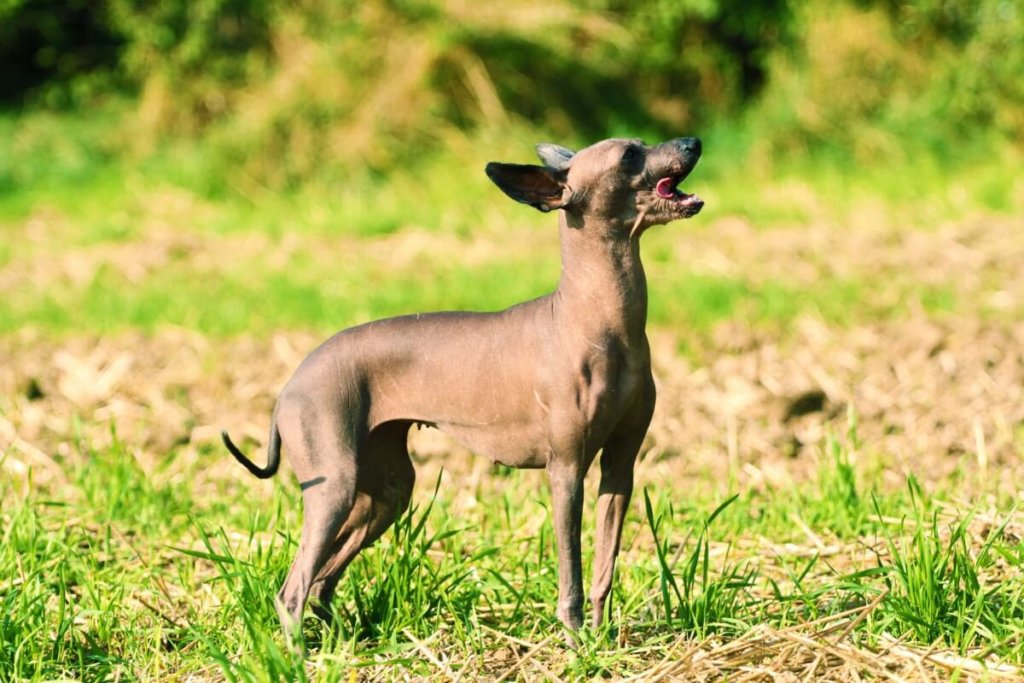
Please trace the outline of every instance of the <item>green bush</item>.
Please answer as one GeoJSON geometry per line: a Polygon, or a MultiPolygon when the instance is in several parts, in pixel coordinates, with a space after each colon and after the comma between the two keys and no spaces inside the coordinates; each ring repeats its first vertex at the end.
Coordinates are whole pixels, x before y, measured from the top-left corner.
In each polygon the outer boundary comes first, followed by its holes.
{"type": "Polygon", "coordinates": [[[142,110],[159,129],[194,131],[232,111],[236,92],[240,87],[265,76],[270,54],[272,4],[256,0],[165,0],[144,4],[132,0],[105,0],[107,22],[125,41],[120,57],[120,66],[124,74],[143,88],[142,110]]]}
{"type": "Polygon", "coordinates": [[[97,3],[1,0],[0,54],[19,65],[0,82],[0,98],[85,107],[98,95],[117,91],[136,103],[123,125],[124,149],[148,155],[169,137],[200,144],[220,175],[276,189],[361,168],[386,172],[487,131],[538,130],[570,143],[617,133],[652,137],[736,126],[741,119],[764,160],[831,148],[856,161],[925,150],[958,155],[969,137],[1017,145],[1024,137],[1024,9],[1007,0],[861,0],[794,2],[783,0],[511,0],[500,4],[450,0],[305,0],[297,3],[250,0],[104,0],[97,3]]]}
{"type": "Polygon", "coordinates": [[[993,0],[950,3],[939,0],[911,0],[907,2],[807,3],[794,17],[800,42],[796,49],[773,52],[766,96],[753,109],[761,139],[771,154],[798,155],[823,146],[844,150],[857,162],[889,155],[906,155],[927,151],[962,160],[970,142],[984,137],[1014,144],[1024,139],[1024,85],[1018,75],[1024,70],[1024,10],[1015,3],[993,0]]]}

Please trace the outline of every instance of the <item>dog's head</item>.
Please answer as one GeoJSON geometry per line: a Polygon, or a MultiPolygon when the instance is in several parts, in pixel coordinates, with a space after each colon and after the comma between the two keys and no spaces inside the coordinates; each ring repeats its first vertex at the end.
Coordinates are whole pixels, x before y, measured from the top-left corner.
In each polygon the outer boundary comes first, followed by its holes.
{"type": "Polygon", "coordinates": [[[679,185],[695,166],[701,154],[701,144],[698,138],[678,138],[651,146],[634,139],[612,139],[601,141],[578,152],[553,144],[539,144],[536,150],[544,166],[489,162],[485,172],[509,197],[545,212],[558,209],[582,218],[594,218],[614,229],[624,227],[626,235],[638,233],[643,228],[697,215],[704,203],[697,195],[681,192],[679,185]]]}

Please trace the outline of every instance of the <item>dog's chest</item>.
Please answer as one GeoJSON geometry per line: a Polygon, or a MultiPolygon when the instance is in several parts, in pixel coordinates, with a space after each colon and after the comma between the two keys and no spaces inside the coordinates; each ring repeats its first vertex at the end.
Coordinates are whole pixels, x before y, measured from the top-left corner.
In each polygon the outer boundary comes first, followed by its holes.
{"type": "Polygon", "coordinates": [[[578,417],[590,432],[594,426],[609,427],[616,425],[618,417],[629,410],[637,399],[641,388],[650,374],[650,367],[645,347],[642,353],[626,353],[614,346],[603,353],[587,355],[581,360],[574,393],[578,417]]]}

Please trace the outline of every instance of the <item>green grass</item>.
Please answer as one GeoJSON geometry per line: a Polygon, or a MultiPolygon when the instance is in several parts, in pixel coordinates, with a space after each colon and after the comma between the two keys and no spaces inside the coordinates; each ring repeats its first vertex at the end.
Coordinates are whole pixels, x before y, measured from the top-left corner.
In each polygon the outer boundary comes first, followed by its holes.
{"type": "MultiPolygon", "coordinates": [[[[7,476],[0,481],[0,603],[0,679],[38,681],[68,677],[86,680],[210,677],[235,681],[345,680],[365,666],[396,675],[437,676],[438,670],[422,651],[442,652],[450,670],[481,673],[480,662],[498,646],[496,633],[531,643],[560,638],[553,607],[557,592],[549,503],[540,472],[509,471],[501,477],[497,495],[467,518],[447,513],[460,487],[449,480],[419,483],[412,507],[376,547],[361,554],[345,576],[334,605],[337,627],[326,631],[310,616],[304,629],[310,660],[295,656],[282,642],[271,600],[295,551],[300,503],[296,484],[282,477],[263,495],[237,495],[252,484],[241,475],[225,494],[199,497],[192,488],[203,463],[173,453],[153,471],[141,464],[125,443],[97,449],[83,443],[59,465],[67,482],[25,488],[7,476]]],[[[904,490],[886,490],[850,460],[848,439],[832,438],[821,455],[819,478],[794,490],[734,491],[717,482],[647,482],[641,463],[640,484],[626,523],[623,557],[614,594],[614,622],[597,632],[587,631],[575,656],[554,643],[542,656],[559,676],[620,676],[645,670],[668,637],[737,637],[759,624],[782,628],[877,603],[855,627],[854,638],[869,643],[886,633],[923,648],[937,646],[963,653],[986,652],[1007,662],[1024,663],[1024,545],[1003,529],[1011,511],[995,527],[979,533],[970,511],[940,517],[934,503],[944,492],[924,490],[912,479],[904,490]],[[858,564],[839,555],[766,555],[755,545],[758,538],[813,547],[791,521],[796,511],[825,542],[875,547],[874,559],[858,564]]],[[[591,561],[590,512],[584,532],[585,562],[591,561]]]]}
{"type": "MultiPolygon", "coordinates": [[[[530,161],[533,134],[516,126],[501,138],[459,139],[444,156],[426,158],[385,176],[322,177],[289,191],[272,192],[230,172],[216,152],[192,143],[167,144],[146,155],[133,151],[129,133],[117,125],[123,112],[115,102],[88,119],[46,113],[0,119],[0,268],[16,272],[28,262],[49,275],[42,285],[20,286],[21,275],[0,280],[0,333],[28,327],[55,334],[183,326],[216,336],[304,327],[326,332],[371,318],[423,310],[454,309],[496,310],[552,290],[559,275],[551,218],[505,200],[481,172],[489,158],[530,161]],[[442,240],[396,270],[387,252],[367,253],[368,247],[390,236],[398,240],[412,233],[442,240]],[[104,259],[101,252],[136,249],[120,258],[129,265],[161,250],[170,241],[169,255],[138,275],[104,259]],[[101,254],[85,275],[68,276],[66,263],[84,253],[101,254]],[[463,247],[475,241],[492,245],[488,253],[464,261],[463,247]],[[237,250],[253,237],[263,240],[261,249],[237,250]]],[[[1019,161],[1012,151],[968,155],[954,163],[928,156],[883,160],[866,166],[823,152],[808,160],[783,159],[737,166],[735,155],[749,154],[752,141],[724,126],[705,135],[706,156],[686,187],[704,196],[709,206],[696,222],[664,228],[645,237],[644,251],[651,282],[651,322],[701,333],[728,319],[780,331],[805,314],[843,325],[898,314],[914,301],[930,313],[946,313],[975,305],[957,293],[957,281],[925,282],[899,277],[879,292],[871,271],[838,274],[823,267],[815,283],[786,277],[768,280],[754,272],[719,274],[697,269],[675,247],[693,231],[714,229],[716,219],[743,219],[759,230],[811,223],[816,229],[845,230],[848,217],[867,210],[898,230],[907,224],[921,230],[977,211],[1020,211],[1011,169],[1019,161]]]]}
{"type": "Polygon", "coordinates": [[[972,513],[953,521],[940,521],[937,511],[929,511],[929,502],[914,478],[908,482],[912,509],[909,517],[884,533],[890,561],[878,563],[885,572],[888,600],[882,604],[881,618],[888,621],[898,631],[911,633],[920,642],[937,642],[959,650],[1004,648],[1015,658],[1023,652],[1019,641],[1024,623],[1024,604],[1021,600],[1022,583],[1018,581],[992,583],[985,580],[985,573],[992,570],[1000,556],[1015,560],[1014,551],[1001,545],[1005,524],[991,530],[980,545],[975,546],[969,530],[972,513]]]}
{"type": "MultiPolygon", "coordinates": [[[[167,325],[182,326],[216,337],[246,332],[264,335],[281,328],[308,328],[327,332],[377,317],[429,310],[494,310],[550,292],[557,281],[557,263],[550,254],[529,261],[517,256],[504,262],[471,267],[449,262],[424,264],[424,268],[388,274],[370,264],[357,264],[343,271],[291,263],[297,272],[252,270],[244,263],[199,276],[186,264],[169,265],[136,284],[107,266],[98,270],[83,287],[68,285],[51,287],[41,293],[23,288],[13,292],[0,305],[0,333],[30,327],[61,333],[88,331],[107,332],[135,329],[153,331],[167,325]]],[[[678,324],[694,330],[707,330],[723,320],[741,320],[757,324],[786,325],[802,314],[814,314],[828,321],[843,321],[876,309],[864,298],[865,284],[838,281],[810,291],[779,283],[753,284],[741,278],[710,276],[684,271],[668,272],[652,286],[650,320],[657,325],[678,324]]],[[[939,296],[939,303],[938,310],[951,305],[939,296]]],[[[922,288],[926,298],[932,299],[930,288],[922,288]]]]}
{"type": "MultiPolygon", "coordinates": [[[[284,476],[266,485],[207,471],[224,453],[179,446],[155,456],[117,438],[103,447],[72,436],[40,478],[0,472],[0,680],[348,680],[365,670],[385,675],[498,677],[540,642],[542,663],[564,678],[624,676],[649,670],[680,638],[734,640],[761,626],[787,628],[861,609],[850,642],[878,649],[890,635],[924,651],[932,647],[1024,665],[1024,543],[1002,526],[1017,514],[1007,501],[997,501],[998,519],[979,525],[975,509],[953,511],[941,501],[960,498],[955,477],[924,490],[913,478],[894,486],[883,455],[859,441],[853,412],[846,433],[830,435],[808,465],[814,474],[793,488],[739,488],[737,476],[668,476],[657,462],[682,455],[656,453],[638,467],[638,484],[627,522],[610,624],[582,634],[578,650],[564,650],[554,612],[557,584],[548,495],[541,473],[495,469],[471,493],[478,502],[467,513],[460,482],[420,480],[409,514],[351,566],[334,605],[338,628],[326,631],[310,618],[303,629],[311,657],[299,658],[281,640],[272,601],[295,551],[301,511],[297,486],[284,476]]],[[[279,194],[227,173],[213,153],[185,145],[134,157],[111,127],[116,115],[100,111],[95,118],[0,118],[0,335],[32,328],[45,339],[181,326],[213,338],[299,328],[325,332],[376,317],[430,309],[498,309],[551,290],[559,274],[552,219],[505,200],[481,173],[488,158],[529,161],[531,139],[516,129],[504,140],[461,140],[449,153],[383,177],[322,178],[279,194]]],[[[808,315],[840,328],[900,316],[913,305],[933,317],[973,310],[977,301],[960,287],[960,273],[925,280],[908,268],[818,268],[811,279],[784,268],[759,268],[757,255],[743,268],[715,269],[691,253],[692,239],[713,248],[716,227],[739,219],[757,230],[853,230],[878,215],[894,236],[906,228],[927,233],[946,220],[1019,211],[1012,153],[945,164],[936,158],[896,159],[857,167],[848,159],[736,163],[750,144],[724,129],[705,136],[706,158],[686,187],[704,195],[709,207],[697,221],[645,235],[644,256],[651,287],[650,320],[682,334],[710,335],[724,322],[783,338],[797,320],[808,315]]],[[[585,567],[592,561],[592,489],[583,541],[585,567]]]]}

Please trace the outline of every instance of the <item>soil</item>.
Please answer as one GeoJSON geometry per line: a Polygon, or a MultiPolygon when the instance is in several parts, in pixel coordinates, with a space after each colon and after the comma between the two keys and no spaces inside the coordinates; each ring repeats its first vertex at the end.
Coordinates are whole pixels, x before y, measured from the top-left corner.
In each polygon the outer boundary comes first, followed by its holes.
{"type": "MultiPolygon", "coordinates": [[[[941,322],[920,318],[838,329],[808,317],[799,321],[784,344],[756,331],[726,324],[715,331],[715,345],[700,352],[706,364],[679,355],[679,337],[663,330],[651,333],[659,402],[644,451],[648,459],[673,463],[676,474],[709,473],[719,480],[732,472],[747,486],[782,486],[813,474],[806,460],[816,458],[830,433],[902,479],[910,471],[923,480],[942,480],[960,467],[1019,482],[1024,421],[1024,323],[1003,324],[955,319],[941,322]],[[851,419],[856,422],[856,439],[850,439],[851,419]]],[[[3,356],[14,360],[0,367],[0,442],[7,457],[2,466],[17,472],[34,465],[37,478],[60,470],[55,460],[78,453],[82,442],[98,449],[118,438],[146,461],[161,462],[179,449],[202,452],[218,441],[220,428],[264,444],[273,399],[294,367],[320,340],[307,333],[280,333],[269,339],[242,338],[215,342],[183,330],[166,330],[154,335],[131,334],[52,341],[27,332],[1,341],[3,356]]],[[[412,431],[413,450],[425,457],[460,448],[432,430],[412,431]]]]}
{"type": "MultiPolygon", "coordinates": [[[[813,287],[816,278],[835,275],[878,278],[880,296],[899,279],[955,287],[958,303],[953,313],[928,315],[912,301],[901,303],[876,319],[830,324],[813,315],[798,319],[787,330],[765,329],[739,321],[725,321],[701,336],[664,328],[650,330],[660,400],[644,451],[649,463],[670,463],[673,475],[735,476],[743,486],[781,486],[811,476],[823,442],[832,434],[899,483],[912,470],[919,479],[939,481],[958,471],[999,479],[1009,487],[1019,479],[1024,443],[1024,322],[1015,314],[1024,298],[1024,243],[1012,219],[977,219],[900,233],[874,226],[870,211],[845,229],[757,229],[740,218],[720,219],[708,230],[679,233],[677,251],[696,270],[746,273],[753,281],[787,277],[813,287]]],[[[155,333],[57,338],[29,329],[0,339],[0,445],[4,453],[3,469],[23,473],[32,466],[36,483],[61,475],[59,460],[119,439],[144,463],[161,463],[172,457],[213,459],[209,477],[235,465],[218,446],[221,427],[263,445],[274,397],[295,366],[321,339],[309,332],[281,332],[266,338],[209,339],[185,329],[167,328],[155,333]]],[[[412,431],[413,451],[425,457],[462,450],[433,430],[412,431]]]]}

